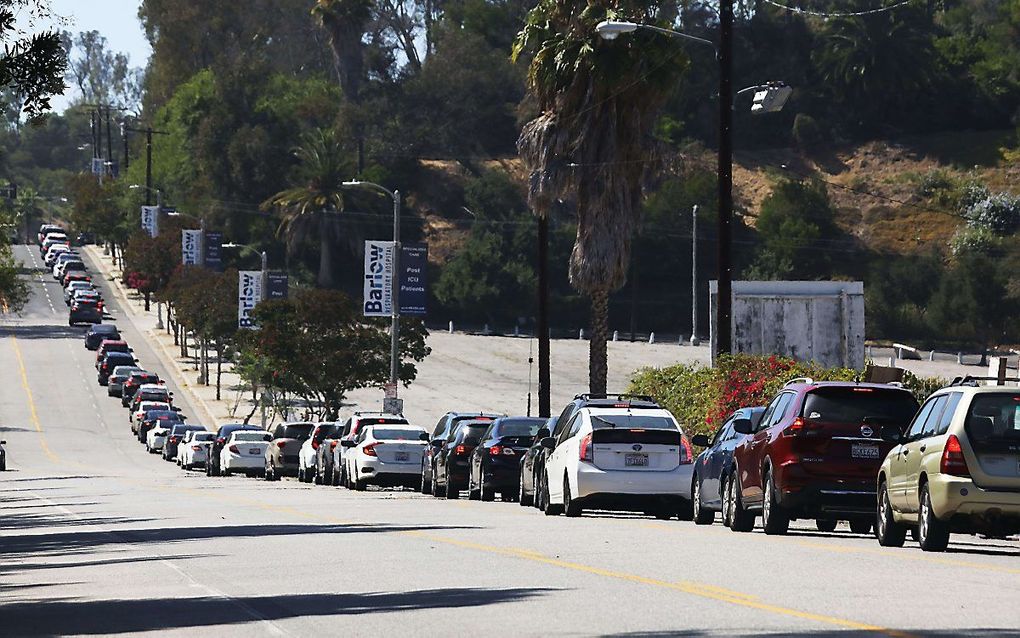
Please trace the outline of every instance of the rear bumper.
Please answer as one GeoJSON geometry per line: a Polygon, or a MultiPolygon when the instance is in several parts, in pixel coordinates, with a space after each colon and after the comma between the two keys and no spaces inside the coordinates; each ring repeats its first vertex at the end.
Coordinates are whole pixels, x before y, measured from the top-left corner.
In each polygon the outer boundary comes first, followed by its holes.
{"type": "Polygon", "coordinates": [[[248,456],[228,454],[222,457],[222,463],[224,467],[231,470],[240,469],[250,470],[253,469],[264,469],[265,465],[265,458],[261,455],[254,455],[248,456]]]}
{"type": "Polygon", "coordinates": [[[666,471],[635,471],[603,470],[587,463],[579,463],[576,479],[576,494],[578,498],[589,498],[597,495],[601,498],[609,498],[613,495],[671,497],[679,497],[687,501],[691,499],[693,464],[680,465],[677,469],[666,471]]]}
{"type": "Polygon", "coordinates": [[[420,462],[404,463],[387,463],[377,460],[370,460],[362,459],[357,462],[360,478],[376,477],[389,475],[402,477],[411,476],[420,477],[420,462]]]}
{"type": "Polygon", "coordinates": [[[933,510],[937,517],[944,520],[954,517],[962,517],[991,520],[996,519],[1011,519],[1020,528],[1020,492],[999,491],[977,487],[971,479],[943,474],[929,476],[929,487],[933,510]]]}
{"type": "Polygon", "coordinates": [[[502,488],[512,488],[518,490],[520,483],[520,470],[519,466],[512,466],[504,464],[497,465],[493,464],[483,468],[483,472],[482,481],[485,486],[493,488],[498,491],[502,488]]]}
{"type": "Polygon", "coordinates": [[[877,493],[873,482],[846,481],[848,482],[818,482],[803,486],[783,486],[778,500],[781,506],[791,511],[791,515],[802,517],[821,517],[829,515],[855,515],[873,517],[875,512],[877,493]]]}

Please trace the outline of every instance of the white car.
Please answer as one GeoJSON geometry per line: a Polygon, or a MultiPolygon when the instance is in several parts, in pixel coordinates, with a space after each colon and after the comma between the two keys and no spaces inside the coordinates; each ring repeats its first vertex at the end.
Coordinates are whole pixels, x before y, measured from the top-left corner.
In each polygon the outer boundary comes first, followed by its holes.
{"type": "Polygon", "coordinates": [[[361,429],[369,425],[396,424],[409,424],[403,416],[377,412],[356,412],[345,421],[339,436],[339,443],[331,449],[332,465],[332,485],[348,485],[348,479],[345,458],[348,450],[352,447],[349,443],[346,447],[342,442],[345,440],[354,441],[360,433],[361,429]]]}
{"type": "Polygon", "coordinates": [[[69,306],[75,293],[80,290],[87,291],[95,289],[92,283],[87,281],[73,281],[68,284],[64,294],[65,304],[69,306]]]}
{"type": "Polygon", "coordinates": [[[146,434],[146,449],[151,455],[162,451],[166,438],[169,433],[169,429],[163,426],[155,426],[146,434]]]}
{"type": "Polygon", "coordinates": [[[168,410],[172,409],[169,403],[156,401],[141,401],[138,408],[130,417],[132,432],[137,433],[140,425],[144,419],[145,413],[149,410],[168,410]]]}
{"type": "Polygon", "coordinates": [[[52,263],[52,276],[59,281],[62,279],[62,275],[59,269],[62,264],[68,261],[80,261],[82,257],[72,250],[58,252],[52,263]]]}
{"type": "Polygon", "coordinates": [[[402,424],[382,424],[363,427],[354,440],[342,440],[340,444],[349,448],[344,457],[348,487],[357,490],[364,490],[369,483],[385,487],[396,486],[417,487],[420,483],[420,470],[423,454],[428,442],[428,433],[422,427],[402,424]]]}
{"type": "Polygon", "coordinates": [[[567,516],[579,516],[585,508],[628,510],[642,511],[664,519],[677,515],[688,519],[690,509],[694,459],[690,443],[671,413],[664,409],[642,409],[599,407],[585,407],[578,411],[556,439],[549,437],[541,441],[548,450],[545,466],[545,484],[548,490],[546,514],[555,515],[565,511],[567,516]]]}
{"type": "Polygon", "coordinates": [[[52,244],[43,255],[43,261],[46,266],[51,268],[59,255],[70,252],[72,248],[67,244],[52,244]]]}
{"type": "Polygon", "coordinates": [[[244,472],[250,476],[260,475],[265,469],[265,456],[271,437],[271,433],[251,430],[239,430],[232,433],[224,445],[220,455],[220,474],[225,477],[235,472],[244,472]]]}
{"type": "Polygon", "coordinates": [[[215,438],[215,434],[207,431],[190,431],[185,434],[185,437],[178,448],[177,460],[177,464],[185,470],[189,470],[198,467],[204,467],[208,457],[209,448],[215,438]]]}

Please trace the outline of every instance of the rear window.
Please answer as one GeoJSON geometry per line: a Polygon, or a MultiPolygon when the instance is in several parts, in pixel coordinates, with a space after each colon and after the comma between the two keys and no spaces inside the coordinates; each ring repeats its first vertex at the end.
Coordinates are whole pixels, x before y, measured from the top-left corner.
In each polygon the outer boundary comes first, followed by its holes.
{"type": "Polygon", "coordinates": [[[898,390],[860,387],[817,388],[807,395],[802,413],[803,417],[828,423],[841,424],[860,424],[867,418],[899,425],[907,425],[920,407],[910,392],[898,390]]]}
{"type": "Polygon", "coordinates": [[[306,424],[293,424],[284,426],[282,434],[279,438],[306,439],[310,436],[315,424],[308,423],[306,424]]]}
{"type": "Polygon", "coordinates": [[[406,429],[387,429],[373,428],[372,433],[373,437],[378,440],[401,440],[416,441],[420,440],[422,431],[406,429]]]}
{"type": "Polygon", "coordinates": [[[270,434],[256,431],[239,431],[234,434],[234,440],[238,442],[263,442],[268,440],[270,434]]]}
{"type": "Polygon", "coordinates": [[[503,419],[499,424],[493,435],[495,437],[534,437],[539,429],[545,425],[546,419],[503,419]]]}
{"type": "Polygon", "coordinates": [[[481,440],[484,433],[488,430],[489,424],[485,423],[478,424],[466,424],[460,429],[459,436],[461,442],[468,445],[477,445],[481,440]]]}
{"type": "Polygon", "coordinates": [[[214,438],[214,434],[210,432],[200,432],[193,435],[192,441],[212,441],[214,438]]]}
{"type": "Polygon", "coordinates": [[[1020,451],[1020,393],[1004,393],[976,394],[972,401],[965,424],[966,435],[974,447],[981,450],[1012,451],[1020,451]]]}
{"type": "Polygon", "coordinates": [[[661,416],[648,416],[639,413],[626,415],[591,415],[593,430],[593,443],[650,444],[680,445],[680,433],[677,427],[671,419],[661,416]]]}
{"type": "Polygon", "coordinates": [[[593,430],[609,428],[613,429],[620,428],[654,430],[677,430],[677,427],[671,419],[661,416],[647,416],[639,414],[630,414],[626,415],[591,415],[593,430]]]}

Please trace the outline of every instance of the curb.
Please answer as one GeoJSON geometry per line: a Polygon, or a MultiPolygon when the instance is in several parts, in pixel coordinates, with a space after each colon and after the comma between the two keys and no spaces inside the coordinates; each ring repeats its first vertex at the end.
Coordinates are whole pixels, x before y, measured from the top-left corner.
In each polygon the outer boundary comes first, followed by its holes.
{"type": "Polygon", "coordinates": [[[210,428],[218,428],[220,424],[207,403],[192,387],[187,378],[186,374],[173,354],[168,352],[156,335],[157,330],[142,328],[135,319],[143,314],[135,308],[113,266],[95,245],[81,247],[99,271],[107,279],[115,295],[119,297],[124,309],[124,316],[147,341],[157,357],[169,372],[180,389],[187,392],[194,406],[206,414],[210,428]]]}

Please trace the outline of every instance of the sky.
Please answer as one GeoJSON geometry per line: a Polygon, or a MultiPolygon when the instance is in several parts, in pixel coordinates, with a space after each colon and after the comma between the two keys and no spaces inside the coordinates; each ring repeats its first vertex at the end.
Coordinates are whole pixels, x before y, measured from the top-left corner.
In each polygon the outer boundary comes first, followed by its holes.
{"type": "MultiPolygon", "coordinates": [[[[151,49],[146,39],[140,22],[137,16],[140,0],[49,0],[53,13],[68,20],[69,24],[56,26],[72,33],[84,31],[96,30],[107,39],[110,50],[128,54],[131,66],[144,68],[151,53],[151,49]]],[[[70,85],[64,95],[54,97],[51,101],[54,111],[61,112],[66,108],[77,89],[70,85]]],[[[39,24],[36,30],[42,30],[51,25],[39,24]]]]}

